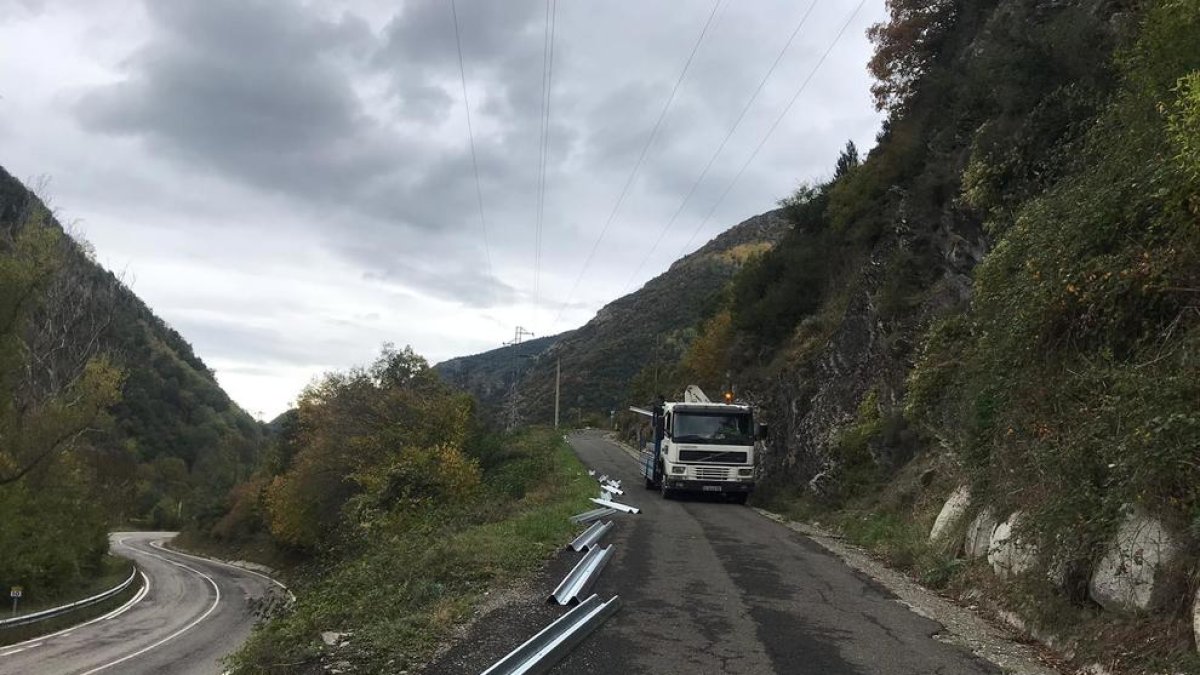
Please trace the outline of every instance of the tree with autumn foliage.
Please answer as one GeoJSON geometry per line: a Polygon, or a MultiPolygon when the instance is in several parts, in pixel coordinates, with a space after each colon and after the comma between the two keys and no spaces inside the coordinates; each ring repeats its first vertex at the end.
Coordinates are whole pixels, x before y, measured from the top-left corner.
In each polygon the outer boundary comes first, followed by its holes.
{"type": "Polygon", "coordinates": [[[918,83],[940,51],[942,40],[957,15],[957,3],[952,0],[887,0],[889,21],[872,25],[867,34],[877,49],[867,68],[877,80],[872,86],[876,108],[880,110],[895,110],[902,107],[910,100],[917,88],[918,83]]]}
{"type": "Polygon", "coordinates": [[[298,404],[293,458],[265,489],[266,521],[273,536],[283,544],[301,548],[315,548],[329,532],[346,523],[368,529],[431,503],[446,504],[464,501],[479,483],[479,468],[463,452],[472,416],[473,399],[448,388],[429,367],[428,363],[409,348],[398,350],[388,345],[372,366],[329,375],[305,389],[298,404]]]}
{"type": "Polygon", "coordinates": [[[715,392],[723,391],[728,387],[729,353],[733,343],[734,333],[731,312],[726,308],[713,316],[704,323],[698,336],[690,345],[681,362],[686,378],[706,391],[715,392]]]}

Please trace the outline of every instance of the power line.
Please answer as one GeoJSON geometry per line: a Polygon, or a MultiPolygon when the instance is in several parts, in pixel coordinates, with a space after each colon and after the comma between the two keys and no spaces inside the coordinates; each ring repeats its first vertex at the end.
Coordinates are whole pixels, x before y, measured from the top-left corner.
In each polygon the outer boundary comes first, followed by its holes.
{"type": "Polygon", "coordinates": [[[544,37],[543,66],[543,104],[539,159],[535,236],[534,312],[536,320],[540,302],[540,277],[542,238],[544,222],[546,179],[546,170],[548,159],[549,136],[550,132],[554,53],[556,26],[557,0],[546,0],[546,25],[544,37]]]}
{"type": "Polygon", "coordinates": [[[805,79],[750,155],[745,161],[701,222],[697,226],[677,256],[681,257],[686,253],[692,242],[725,199],[747,168],[764,146],[770,137],[806,88],[865,4],[866,0],[860,1],[805,79]]]}
{"type": "Polygon", "coordinates": [[[708,17],[688,56],[680,73],[642,149],[636,162],[619,194],[612,210],[591,249],[570,291],[560,308],[553,325],[557,325],[591,263],[601,242],[615,218],[634,180],[644,161],[648,151],[656,137],[681,84],[685,77],[701,44],[711,25],[723,0],[716,0],[708,17]]]}
{"type": "Polygon", "coordinates": [[[666,224],[660,231],[654,243],[644,256],[635,270],[630,276],[622,290],[621,295],[632,285],[638,274],[656,250],[670,229],[681,214],[739,126],[797,36],[807,21],[816,5],[816,0],[813,0],[776,56],[772,64],[761,79],[753,93],[742,108],[739,114],[680,204],[666,224]]]}
{"type": "Polygon", "coordinates": [[[495,278],[490,251],[479,172],[469,106],[459,25],[457,15],[455,0],[450,0],[450,4],[455,31],[456,43],[464,105],[476,190],[480,221],[489,277],[495,278]]]}

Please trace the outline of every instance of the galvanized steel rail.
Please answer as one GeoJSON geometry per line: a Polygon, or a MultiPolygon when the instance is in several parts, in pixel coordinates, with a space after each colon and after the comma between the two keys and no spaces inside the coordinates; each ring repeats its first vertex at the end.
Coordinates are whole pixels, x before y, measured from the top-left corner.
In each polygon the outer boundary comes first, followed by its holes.
{"type": "Polygon", "coordinates": [[[641,513],[639,508],[612,501],[608,499],[592,498],[591,501],[599,506],[624,512],[634,514],[641,513]]]}
{"type": "Polygon", "coordinates": [[[597,521],[569,544],[570,548],[577,552],[596,546],[601,538],[613,527],[613,521],[609,521],[604,523],[597,521]]]}
{"type": "Polygon", "coordinates": [[[578,604],[581,598],[595,582],[600,572],[612,555],[612,545],[605,548],[594,547],[588,551],[568,574],[548,598],[548,602],[563,605],[569,605],[578,604]]]}
{"type": "Polygon", "coordinates": [[[482,675],[539,675],[545,673],[556,663],[619,608],[619,596],[615,596],[607,602],[603,602],[594,594],[487,669],[482,675]]]}
{"type": "Polygon", "coordinates": [[[598,508],[581,513],[570,517],[570,520],[575,523],[585,523],[600,519],[617,512],[617,509],[607,508],[598,508]]]}
{"type": "Polygon", "coordinates": [[[5,619],[0,619],[0,628],[14,627],[38,622],[54,618],[78,609],[98,603],[117,595],[126,589],[132,584],[138,573],[138,568],[134,564],[130,576],[122,582],[112,588],[87,598],[53,608],[5,619]]]}
{"type": "Polygon", "coordinates": [[[601,498],[608,498],[608,496],[617,495],[623,495],[624,493],[621,489],[611,485],[601,485],[601,498]]]}

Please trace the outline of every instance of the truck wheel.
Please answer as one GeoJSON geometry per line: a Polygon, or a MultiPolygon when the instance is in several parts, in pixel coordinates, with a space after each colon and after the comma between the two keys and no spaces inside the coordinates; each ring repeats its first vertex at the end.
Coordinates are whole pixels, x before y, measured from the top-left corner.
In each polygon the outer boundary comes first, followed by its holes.
{"type": "Polygon", "coordinates": [[[667,484],[664,477],[664,479],[660,481],[660,489],[662,498],[667,500],[674,499],[675,495],[675,491],[667,487],[667,484]]]}
{"type": "Polygon", "coordinates": [[[737,504],[746,504],[748,499],[748,493],[741,492],[743,493],[734,493],[730,495],[730,502],[737,504]]]}
{"type": "Polygon", "coordinates": [[[644,483],[645,489],[649,490],[653,490],[657,487],[653,479],[648,477],[644,477],[644,483]]]}

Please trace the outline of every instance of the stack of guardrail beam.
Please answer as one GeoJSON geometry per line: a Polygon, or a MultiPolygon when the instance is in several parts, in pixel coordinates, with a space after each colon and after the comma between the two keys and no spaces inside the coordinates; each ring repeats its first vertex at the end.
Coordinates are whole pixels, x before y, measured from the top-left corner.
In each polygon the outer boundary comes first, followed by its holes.
{"type": "MultiPolygon", "coordinates": [[[[589,527],[577,536],[567,547],[573,551],[585,553],[546,599],[549,603],[573,608],[486,670],[482,675],[522,675],[546,672],[619,608],[619,595],[604,602],[596,593],[584,598],[613,554],[613,544],[602,548],[599,541],[615,526],[613,521],[601,522],[603,518],[616,513],[639,514],[641,509],[614,501],[613,497],[624,494],[619,481],[602,474],[598,479],[601,489],[598,497],[590,500],[600,507],[573,516],[569,519],[576,524],[592,523],[589,527]]],[[[588,476],[597,478],[595,470],[588,470],[588,476]]]]}

